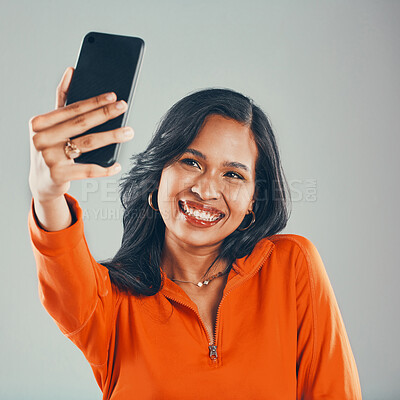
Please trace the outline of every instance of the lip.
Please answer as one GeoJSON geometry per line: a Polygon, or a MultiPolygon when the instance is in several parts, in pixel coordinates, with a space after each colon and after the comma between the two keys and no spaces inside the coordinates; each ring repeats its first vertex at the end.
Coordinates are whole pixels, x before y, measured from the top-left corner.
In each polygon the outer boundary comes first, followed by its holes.
{"type": "Polygon", "coordinates": [[[180,200],[178,203],[179,210],[186,220],[188,222],[195,227],[199,227],[203,228],[210,227],[215,225],[225,217],[225,213],[211,206],[195,202],[188,200],[180,200]],[[220,214],[219,218],[214,221],[206,221],[198,219],[196,217],[186,214],[183,209],[183,203],[190,207],[196,209],[211,212],[209,213],[220,214]]]}

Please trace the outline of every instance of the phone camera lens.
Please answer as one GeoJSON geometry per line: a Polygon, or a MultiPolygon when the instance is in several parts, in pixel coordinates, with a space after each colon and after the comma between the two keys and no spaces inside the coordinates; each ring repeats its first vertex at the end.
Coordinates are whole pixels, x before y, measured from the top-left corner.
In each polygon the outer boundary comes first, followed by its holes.
{"type": "Polygon", "coordinates": [[[88,39],[89,44],[90,43],[94,43],[95,40],[94,37],[90,36],[88,39]]]}

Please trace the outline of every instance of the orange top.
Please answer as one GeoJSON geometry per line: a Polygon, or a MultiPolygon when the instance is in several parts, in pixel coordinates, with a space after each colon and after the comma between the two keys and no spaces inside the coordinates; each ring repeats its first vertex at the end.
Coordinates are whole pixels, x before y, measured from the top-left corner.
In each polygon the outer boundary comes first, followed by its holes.
{"type": "Polygon", "coordinates": [[[271,400],[316,399],[359,400],[361,396],[358,372],[335,296],[317,249],[307,238],[292,234],[279,234],[260,241],[249,256],[236,261],[230,273],[218,311],[213,346],[198,312],[196,305],[180,287],[166,277],[163,289],[154,296],[140,298],[120,293],[111,285],[108,270],[93,259],[86,243],[81,209],[75,199],[66,194],[67,201],[78,219],[73,225],[59,232],[46,232],[38,226],[32,206],[29,215],[29,227],[38,270],[40,300],[63,333],[79,347],[89,362],[105,399],[125,400],[140,399],[266,399],[271,400]]]}

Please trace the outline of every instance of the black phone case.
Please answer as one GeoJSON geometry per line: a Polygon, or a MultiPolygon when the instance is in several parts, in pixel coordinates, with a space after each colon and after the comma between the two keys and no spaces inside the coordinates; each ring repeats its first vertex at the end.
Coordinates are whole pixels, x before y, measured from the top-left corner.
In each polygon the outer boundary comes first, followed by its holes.
{"type": "MultiPolygon", "coordinates": [[[[92,133],[112,130],[125,126],[132,103],[135,89],[144,53],[144,42],[141,38],[96,32],[89,32],[82,40],[80,51],[73,76],[68,91],[66,105],[83,100],[108,92],[115,92],[118,100],[125,100],[128,105],[127,112],[117,117],[76,136],[77,137],[92,133]]],[[[115,163],[119,154],[120,144],[116,143],[84,153],[73,160],[77,163],[92,163],[107,167],[115,163]]]]}

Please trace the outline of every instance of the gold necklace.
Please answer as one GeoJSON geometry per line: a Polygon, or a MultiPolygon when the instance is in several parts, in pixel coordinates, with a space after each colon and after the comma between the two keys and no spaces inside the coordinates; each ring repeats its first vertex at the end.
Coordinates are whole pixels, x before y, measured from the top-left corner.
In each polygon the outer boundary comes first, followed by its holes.
{"type": "Polygon", "coordinates": [[[233,265],[229,265],[225,270],[218,273],[203,281],[200,281],[197,283],[189,281],[184,281],[176,279],[170,278],[171,280],[175,282],[175,281],[183,283],[190,283],[198,287],[202,287],[203,285],[207,285],[213,280],[226,274],[230,271],[230,267],[233,265]]]}

